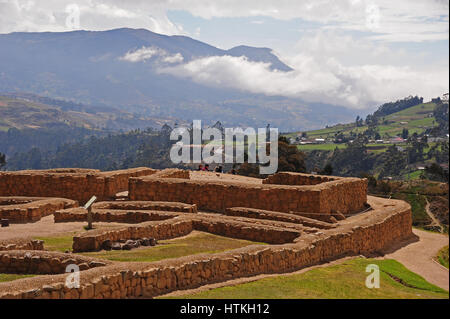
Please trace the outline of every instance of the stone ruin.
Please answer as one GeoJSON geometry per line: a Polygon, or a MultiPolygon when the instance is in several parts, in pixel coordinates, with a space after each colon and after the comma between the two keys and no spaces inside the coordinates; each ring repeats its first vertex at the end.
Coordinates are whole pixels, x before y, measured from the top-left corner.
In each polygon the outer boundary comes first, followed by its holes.
{"type": "Polygon", "coordinates": [[[66,169],[37,171],[0,172],[0,216],[12,223],[32,223],[47,215],[53,215],[55,223],[65,223],[87,221],[87,211],[81,206],[94,194],[100,201],[91,206],[93,222],[120,222],[128,225],[112,229],[93,229],[73,237],[73,254],[45,251],[45,242],[27,239],[0,242],[0,273],[47,274],[0,284],[0,298],[130,298],[141,297],[150,298],[177,290],[191,289],[208,284],[257,275],[290,272],[345,256],[369,255],[378,253],[396,243],[412,236],[411,206],[402,201],[367,196],[367,183],[366,179],[322,176],[285,172],[277,173],[263,180],[231,179],[225,178],[227,174],[206,173],[207,178],[196,178],[195,172],[174,169],[158,170],[146,168],[137,168],[123,171],[101,172],[96,170],[66,169]],[[195,230],[235,238],[266,243],[270,245],[254,245],[214,254],[201,254],[152,262],[123,263],[90,258],[75,253],[108,249],[132,249],[141,245],[155,245],[158,241],[187,235],[195,230]],[[77,264],[80,270],[80,288],[70,288],[65,285],[64,268],[70,264],[77,264]]]}

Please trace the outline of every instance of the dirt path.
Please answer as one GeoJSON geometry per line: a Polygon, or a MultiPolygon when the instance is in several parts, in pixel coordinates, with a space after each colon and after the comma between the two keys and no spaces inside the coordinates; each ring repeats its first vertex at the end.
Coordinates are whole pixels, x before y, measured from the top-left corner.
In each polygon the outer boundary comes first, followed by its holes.
{"type": "Polygon", "coordinates": [[[429,207],[431,205],[426,197],[426,204],[425,208],[426,212],[432,220],[432,222],[427,226],[437,226],[440,230],[441,233],[443,233],[443,228],[438,219],[434,216],[429,207]]]}
{"type": "Polygon", "coordinates": [[[429,282],[444,289],[449,290],[449,270],[441,265],[436,261],[434,259],[440,249],[449,244],[449,237],[445,235],[414,229],[413,232],[417,237],[412,241],[400,243],[386,252],[386,254],[380,258],[389,259],[395,259],[401,263],[410,270],[422,276],[429,282]]]}
{"type": "MultiPolygon", "coordinates": [[[[64,234],[75,233],[80,233],[85,231],[83,227],[88,223],[84,222],[54,223],[54,219],[53,215],[49,215],[34,223],[18,224],[12,224],[8,227],[0,228],[0,240],[17,239],[27,237],[49,237],[64,234]]],[[[113,223],[102,223],[94,223],[94,228],[105,228],[116,227],[125,225],[129,226],[129,224],[113,223]]]]}

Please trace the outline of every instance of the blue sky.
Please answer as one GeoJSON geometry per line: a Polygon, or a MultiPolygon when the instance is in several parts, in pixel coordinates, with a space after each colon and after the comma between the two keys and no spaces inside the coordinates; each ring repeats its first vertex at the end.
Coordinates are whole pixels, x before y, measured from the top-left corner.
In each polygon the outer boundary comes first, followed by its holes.
{"type": "Polygon", "coordinates": [[[238,45],[245,45],[271,48],[280,59],[295,70],[287,73],[275,73],[264,64],[252,63],[243,59],[227,57],[210,57],[187,62],[177,59],[179,64],[165,71],[175,76],[186,77],[200,83],[207,78],[223,85],[251,92],[292,97],[300,97],[308,101],[334,103],[357,109],[373,108],[374,104],[402,98],[411,94],[430,99],[449,91],[449,39],[448,0],[249,0],[217,0],[213,1],[185,0],[0,0],[0,33],[19,31],[38,31],[105,30],[123,27],[142,28],[168,35],[185,35],[224,49],[228,49],[238,45]]]}
{"type": "Polygon", "coordinates": [[[262,16],[248,17],[231,17],[207,19],[200,17],[196,17],[186,11],[174,10],[168,12],[169,19],[176,24],[182,25],[184,30],[199,40],[223,49],[229,49],[235,46],[242,45],[246,45],[260,47],[268,47],[280,51],[288,52],[293,49],[293,45],[298,41],[302,33],[306,30],[313,30],[321,26],[319,23],[307,21],[297,18],[290,20],[279,20],[269,17],[262,16]]]}

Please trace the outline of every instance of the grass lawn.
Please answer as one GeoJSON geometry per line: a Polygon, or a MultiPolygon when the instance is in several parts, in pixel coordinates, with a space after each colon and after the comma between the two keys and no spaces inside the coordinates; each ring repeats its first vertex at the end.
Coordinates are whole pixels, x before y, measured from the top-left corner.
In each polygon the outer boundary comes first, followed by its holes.
{"type": "Polygon", "coordinates": [[[53,237],[37,237],[34,239],[43,240],[44,242],[44,248],[48,250],[61,252],[65,252],[67,250],[72,251],[73,237],[76,233],[72,234],[74,235],[69,235],[53,237]]]}
{"type": "Polygon", "coordinates": [[[441,264],[447,268],[449,268],[449,246],[447,245],[440,250],[438,254],[437,259],[439,262],[441,264]]]}
{"type": "Polygon", "coordinates": [[[204,253],[215,253],[234,249],[254,244],[263,244],[249,241],[236,239],[200,232],[195,232],[185,237],[158,241],[158,245],[151,247],[142,247],[127,251],[120,250],[118,251],[105,251],[81,253],[83,255],[92,257],[117,261],[122,261],[151,262],[160,260],[204,253]]]}
{"type": "Polygon", "coordinates": [[[236,299],[323,299],[378,299],[382,298],[389,299],[416,299],[423,298],[428,299],[449,298],[448,292],[427,282],[420,276],[410,271],[397,261],[393,260],[381,260],[356,258],[337,265],[315,269],[299,274],[266,278],[253,282],[209,290],[194,294],[181,296],[175,298],[192,299],[236,299]],[[365,286],[365,281],[369,273],[365,271],[367,265],[376,264],[380,269],[380,288],[374,288],[370,289],[365,286]]]}
{"type": "Polygon", "coordinates": [[[331,151],[335,149],[336,148],[342,149],[347,147],[346,144],[307,144],[303,145],[297,145],[297,148],[302,151],[322,150],[327,151],[331,151]]]}
{"type": "Polygon", "coordinates": [[[424,170],[417,170],[412,172],[411,172],[408,174],[404,174],[404,176],[403,176],[405,180],[414,180],[419,179],[423,171],[424,170]]]}
{"type": "Polygon", "coordinates": [[[32,277],[36,275],[31,275],[13,274],[4,274],[0,273],[0,282],[7,282],[12,281],[23,278],[32,277]]]}

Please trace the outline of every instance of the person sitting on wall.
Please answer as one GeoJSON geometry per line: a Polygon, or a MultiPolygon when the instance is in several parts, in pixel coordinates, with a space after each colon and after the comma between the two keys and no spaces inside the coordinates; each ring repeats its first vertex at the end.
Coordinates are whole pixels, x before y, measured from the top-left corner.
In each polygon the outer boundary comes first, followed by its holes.
{"type": "Polygon", "coordinates": [[[198,167],[198,171],[203,171],[204,169],[203,170],[203,166],[201,163],[198,167]]]}
{"type": "Polygon", "coordinates": [[[209,171],[209,164],[205,164],[204,169],[203,167],[203,171],[209,171]]]}
{"type": "Polygon", "coordinates": [[[223,173],[223,169],[221,165],[218,165],[217,167],[216,165],[215,172],[219,173],[223,173]]]}

